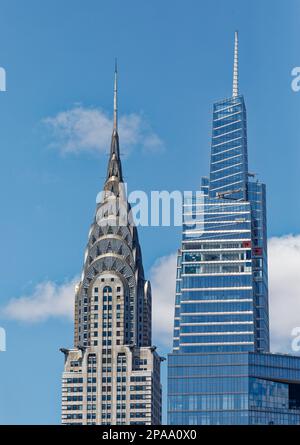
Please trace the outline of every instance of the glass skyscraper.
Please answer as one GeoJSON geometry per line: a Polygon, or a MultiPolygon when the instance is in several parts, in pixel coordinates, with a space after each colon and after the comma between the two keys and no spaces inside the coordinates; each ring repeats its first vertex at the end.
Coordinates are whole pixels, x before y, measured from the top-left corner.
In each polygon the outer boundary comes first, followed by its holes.
{"type": "Polygon", "coordinates": [[[210,169],[210,176],[202,178],[201,193],[185,200],[183,207],[183,225],[182,244],[178,254],[173,351],[168,358],[168,423],[173,425],[180,424],[300,424],[300,357],[269,353],[268,283],[267,264],[266,198],[265,185],[256,180],[254,175],[248,172],[246,109],[243,96],[238,93],[238,34],[235,33],[233,81],[232,97],[216,102],[213,107],[213,118],[210,169]]]}

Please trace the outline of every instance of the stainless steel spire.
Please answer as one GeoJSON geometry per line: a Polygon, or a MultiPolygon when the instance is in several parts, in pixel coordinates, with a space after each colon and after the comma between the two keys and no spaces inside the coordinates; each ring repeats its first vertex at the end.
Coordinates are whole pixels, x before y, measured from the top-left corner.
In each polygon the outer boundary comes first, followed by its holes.
{"type": "Polygon", "coordinates": [[[115,63],[114,82],[114,111],[113,124],[113,128],[116,132],[118,129],[118,123],[117,104],[117,59],[115,59],[115,63]]]}
{"type": "Polygon", "coordinates": [[[122,173],[122,169],[120,157],[119,143],[118,128],[118,121],[117,98],[117,60],[115,61],[114,84],[114,95],[113,118],[113,127],[111,143],[110,155],[108,165],[107,177],[106,182],[106,187],[110,192],[112,191],[117,194],[119,186],[119,182],[123,182],[122,173]]]}
{"type": "Polygon", "coordinates": [[[234,51],[234,57],[233,76],[233,82],[232,95],[233,97],[237,97],[239,94],[238,88],[239,90],[238,81],[238,31],[235,31],[234,51]]]}

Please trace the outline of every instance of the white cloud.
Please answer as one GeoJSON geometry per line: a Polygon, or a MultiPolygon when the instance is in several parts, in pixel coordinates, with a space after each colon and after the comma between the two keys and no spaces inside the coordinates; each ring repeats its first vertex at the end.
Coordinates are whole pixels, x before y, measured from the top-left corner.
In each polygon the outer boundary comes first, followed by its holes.
{"type": "Polygon", "coordinates": [[[77,277],[68,282],[58,285],[50,281],[46,281],[38,284],[31,295],[23,296],[11,299],[5,307],[1,311],[1,315],[9,319],[25,322],[39,322],[44,321],[51,317],[61,317],[70,319],[73,319],[74,313],[74,304],[75,286],[79,279],[78,277],[77,277]]]}
{"type": "MultiPolygon", "coordinates": [[[[88,152],[99,153],[107,153],[109,149],[113,123],[111,119],[103,110],[96,108],[85,108],[81,106],[77,106],[66,111],[59,112],[56,116],[47,118],[43,121],[49,128],[54,138],[53,146],[57,148],[63,154],[88,152]]],[[[142,114],[133,113],[121,116],[119,120],[119,131],[121,148],[122,152],[128,152],[137,146],[146,151],[156,151],[164,148],[164,144],[158,135],[153,130],[142,114]]]]}
{"type": "Polygon", "coordinates": [[[150,278],[152,290],[152,308],[153,314],[152,318],[153,322],[153,328],[152,330],[155,343],[167,346],[171,350],[173,328],[175,299],[176,271],[176,261],[177,255],[174,253],[160,258],[155,262],[150,271],[150,278]]]}
{"type": "Polygon", "coordinates": [[[300,327],[300,236],[287,235],[286,236],[270,238],[269,243],[269,303],[271,336],[271,347],[274,352],[292,352],[291,347],[292,339],[291,332],[293,328],[300,327]]]}

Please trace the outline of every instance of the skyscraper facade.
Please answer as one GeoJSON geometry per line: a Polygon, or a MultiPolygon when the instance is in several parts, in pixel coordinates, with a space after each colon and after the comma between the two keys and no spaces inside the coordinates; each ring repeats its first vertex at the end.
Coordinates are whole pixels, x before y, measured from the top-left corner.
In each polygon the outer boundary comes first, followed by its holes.
{"type": "Polygon", "coordinates": [[[183,207],[183,230],[181,247],[178,253],[174,329],[173,352],[168,358],[168,420],[170,424],[291,424],[300,423],[300,358],[269,353],[268,281],[267,266],[266,196],[265,185],[259,182],[248,170],[246,109],[243,96],[239,94],[238,81],[238,33],[235,34],[233,80],[232,97],[214,103],[213,115],[210,172],[209,177],[202,178],[201,193],[185,200],[183,207]]]}
{"type": "Polygon", "coordinates": [[[130,206],[127,200],[120,157],[117,115],[117,74],[115,70],[114,97],[114,120],[107,174],[102,194],[97,203],[95,217],[90,229],[81,280],[76,288],[75,303],[75,318],[74,349],[61,349],[65,356],[65,363],[62,384],[62,424],[103,424],[107,425],[144,424],[161,424],[161,409],[160,358],[151,342],[151,286],[144,276],[141,251],[136,227],[130,217],[130,206]]]}

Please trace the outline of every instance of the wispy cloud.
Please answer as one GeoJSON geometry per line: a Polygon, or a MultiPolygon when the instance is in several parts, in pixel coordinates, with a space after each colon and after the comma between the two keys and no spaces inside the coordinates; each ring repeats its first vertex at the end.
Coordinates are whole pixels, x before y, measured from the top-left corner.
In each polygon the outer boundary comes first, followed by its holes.
{"type": "MultiPolygon", "coordinates": [[[[96,153],[103,153],[108,151],[112,130],[112,120],[107,113],[98,108],[86,108],[82,106],[76,106],[68,110],[59,112],[55,117],[47,117],[43,121],[49,129],[52,137],[54,139],[51,145],[58,149],[62,154],[77,154],[85,152],[96,153]]],[[[148,152],[161,151],[164,147],[163,141],[152,129],[149,123],[142,114],[133,113],[121,116],[119,120],[119,130],[121,147],[123,152],[127,153],[136,147],[148,152]]]]}
{"type": "Polygon", "coordinates": [[[74,309],[74,302],[75,286],[79,279],[77,276],[71,280],[60,285],[58,285],[51,281],[46,281],[38,284],[31,295],[26,295],[11,299],[5,307],[0,311],[1,315],[7,318],[19,321],[32,323],[44,321],[52,317],[61,317],[70,319],[73,319],[74,309]]]}
{"type": "MultiPolygon", "coordinates": [[[[291,348],[292,340],[291,332],[293,328],[300,326],[300,236],[289,235],[281,237],[274,237],[269,240],[269,267],[270,321],[272,345],[272,352],[293,352],[291,348]]],[[[73,320],[75,286],[78,281],[77,277],[68,282],[58,285],[52,281],[48,281],[38,284],[31,295],[27,295],[12,299],[1,311],[1,315],[11,319],[27,322],[39,322],[44,321],[51,317],[62,317],[73,320]]],[[[150,269],[150,278],[152,287],[153,303],[153,335],[155,343],[171,349],[174,310],[176,266],[176,253],[173,254],[159,258],[150,269]]]]}

